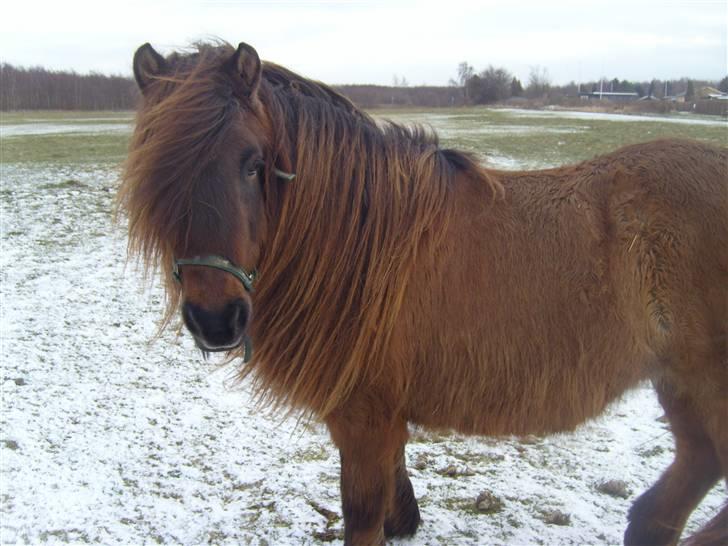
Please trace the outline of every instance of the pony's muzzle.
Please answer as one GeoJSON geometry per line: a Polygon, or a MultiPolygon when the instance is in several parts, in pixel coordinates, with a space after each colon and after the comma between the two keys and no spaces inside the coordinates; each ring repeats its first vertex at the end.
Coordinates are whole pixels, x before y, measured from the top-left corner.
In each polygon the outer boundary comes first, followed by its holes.
{"type": "Polygon", "coordinates": [[[231,350],[241,345],[244,339],[246,329],[250,316],[250,307],[243,299],[236,299],[219,311],[209,311],[198,305],[188,302],[184,303],[182,310],[183,319],[186,326],[195,339],[201,350],[214,352],[231,350]]]}

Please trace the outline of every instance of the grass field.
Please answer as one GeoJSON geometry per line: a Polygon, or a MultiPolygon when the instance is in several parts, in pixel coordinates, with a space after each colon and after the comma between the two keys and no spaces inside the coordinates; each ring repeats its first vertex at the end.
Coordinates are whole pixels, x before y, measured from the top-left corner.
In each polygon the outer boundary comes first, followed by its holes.
{"type": "Polygon", "coordinates": [[[473,109],[462,109],[431,112],[374,112],[379,115],[401,122],[414,122],[430,125],[440,136],[442,144],[470,151],[487,163],[500,168],[532,168],[551,167],[583,160],[612,151],[624,145],[661,138],[693,138],[724,146],[728,146],[728,123],[715,118],[688,116],[676,116],[664,118],[588,113],[515,110],[473,109]]]}
{"type": "MultiPolygon", "coordinates": [[[[371,113],[378,117],[402,123],[418,123],[429,126],[439,134],[443,145],[473,152],[484,161],[500,168],[530,168],[549,167],[584,160],[628,144],[661,138],[692,138],[728,147],[728,122],[713,117],[676,115],[669,117],[657,117],[565,112],[501,110],[480,108],[429,110],[375,110],[371,113]]],[[[129,113],[107,112],[27,112],[23,113],[3,113],[0,122],[0,134],[2,138],[2,162],[7,163],[47,162],[68,164],[119,163],[124,159],[133,114],[129,113]]]]}
{"type": "MultiPolygon", "coordinates": [[[[0,119],[0,334],[2,405],[0,418],[0,543],[201,544],[285,545],[342,543],[338,485],[338,455],[321,425],[271,417],[254,406],[246,389],[229,389],[230,369],[202,359],[188,336],[167,332],[155,341],[156,321],[161,317],[163,295],[156,283],[149,287],[132,264],[127,264],[125,227],[113,224],[114,199],[133,119],[130,113],[3,113],[0,119]]],[[[415,430],[406,454],[424,520],[415,539],[396,542],[402,545],[572,545],[620,543],[630,503],[655,480],[671,460],[672,440],[652,391],[644,384],[578,432],[546,438],[483,439],[415,430]]],[[[373,112],[402,123],[426,123],[440,134],[442,145],[465,148],[497,168],[538,168],[582,160],[628,143],[660,137],[689,137],[728,146],[728,123],[715,119],[684,117],[666,119],[478,109],[373,112]]],[[[726,496],[718,485],[694,515],[688,527],[693,530],[712,516],[726,496]]]]}
{"type": "Polygon", "coordinates": [[[3,163],[12,164],[26,163],[75,165],[88,164],[120,164],[125,156],[133,117],[132,113],[100,112],[13,112],[0,115],[0,159],[3,163]]]}

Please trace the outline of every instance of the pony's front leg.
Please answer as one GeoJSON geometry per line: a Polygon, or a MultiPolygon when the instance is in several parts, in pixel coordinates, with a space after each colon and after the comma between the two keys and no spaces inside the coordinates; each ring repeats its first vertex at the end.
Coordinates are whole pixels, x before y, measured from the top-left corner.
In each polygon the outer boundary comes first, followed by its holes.
{"type": "Polygon", "coordinates": [[[385,518],[384,531],[386,537],[400,537],[414,535],[420,523],[420,514],[414,491],[407,472],[405,458],[405,447],[403,443],[395,456],[394,467],[395,474],[394,481],[394,497],[385,518]]]}
{"type": "Polygon", "coordinates": [[[351,419],[340,417],[326,420],[333,440],[339,449],[341,461],[341,477],[340,481],[346,546],[379,546],[384,544],[384,525],[386,516],[391,512],[395,498],[395,463],[399,458],[399,453],[407,438],[406,422],[398,419],[377,418],[370,415],[351,419]]]}

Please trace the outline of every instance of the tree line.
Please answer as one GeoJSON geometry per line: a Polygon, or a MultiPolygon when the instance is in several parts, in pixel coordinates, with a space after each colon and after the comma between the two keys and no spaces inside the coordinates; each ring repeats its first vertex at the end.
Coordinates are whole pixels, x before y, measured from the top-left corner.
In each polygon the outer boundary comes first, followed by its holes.
{"type": "Polygon", "coordinates": [[[0,110],[129,110],[135,106],[138,95],[133,79],[121,76],[93,73],[81,75],[74,72],[49,70],[42,67],[23,68],[3,63],[0,66],[0,110]]]}
{"type": "MultiPolygon", "coordinates": [[[[0,66],[0,111],[25,110],[130,110],[136,107],[139,95],[136,85],[132,78],[114,75],[110,76],[97,73],[79,74],[74,72],[49,70],[42,67],[22,68],[4,62],[0,66]]],[[[368,108],[378,106],[423,106],[427,107],[462,106],[466,102],[460,90],[445,86],[425,86],[409,87],[406,78],[396,79],[396,86],[358,85],[333,86],[361,107],[368,108]]]]}
{"type": "MultiPolygon", "coordinates": [[[[450,80],[450,86],[410,86],[404,76],[394,76],[395,86],[361,85],[341,85],[334,87],[364,109],[380,106],[412,106],[435,107],[487,104],[518,98],[557,102],[561,98],[578,96],[580,92],[600,91],[623,92],[634,92],[641,96],[661,97],[685,92],[688,101],[699,86],[710,85],[728,93],[728,76],[718,83],[688,80],[631,82],[617,79],[568,84],[560,86],[552,84],[546,69],[539,66],[533,67],[525,84],[503,67],[489,66],[478,73],[467,61],[458,65],[456,78],[450,80]]],[[[0,66],[0,110],[130,110],[135,108],[138,98],[137,88],[132,78],[116,75],[106,75],[98,73],[80,74],[74,72],[49,70],[42,67],[22,68],[3,62],[0,66]]]]}
{"type": "Polygon", "coordinates": [[[580,93],[603,92],[635,93],[640,97],[648,96],[659,99],[684,93],[686,100],[694,100],[697,88],[707,86],[715,87],[721,91],[728,93],[728,75],[719,82],[684,79],[664,81],[656,79],[648,81],[634,82],[615,78],[577,83],[573,81],[561,86],[552,84],[547,69],[539,66],[532,67],[525,85],[505,68],[491,65],[477,74],[474,69],[468,62],[463,62],[458,65],[456,78],[450,80],[450,86],[462,88],[468,104],[485,104],[499,102],[513,98],[520,98],[552,101],[567,97],[578,97],[580,93]]]}

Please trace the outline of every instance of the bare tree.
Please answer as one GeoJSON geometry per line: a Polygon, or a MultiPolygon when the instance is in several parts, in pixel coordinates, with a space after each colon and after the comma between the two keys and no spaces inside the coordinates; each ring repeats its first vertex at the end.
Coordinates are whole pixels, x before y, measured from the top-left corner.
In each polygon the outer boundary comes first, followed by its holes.
{"type": "Polygon", "coordinates": [[[81,75],[74,72],[53,71],[40,67],[22,68],[3,63],[0,66],[0,109],[5,111],[27,109],[90,110],[120,110],[133,108],[137,98],[136,86],[131,79],[119,76],[108,76],[96,73],[81,75]]]}
{"type": "Polygon", "coordinates": [[[461,87],[465,87],[466,83],[470,79],[475,75],[474,68],[466,62],[464,61],[458,65],[457,75],[459,84],[461,87]]]}
{"type": "Polygon", "coordinates": [[[399,77],[396,73],[393,77],[393,86],[396,87],[407,87],[409,86],[409,82],[407,80],[404,76],[399,77]]]}
{"type": "Polygon", "coordinates": [[[526,95],[530,98],[538,98],[546,96],[550,88],[550,80],[547,69],[538,65],[530,67],[528,83],[526,90],[526,95]]]}

